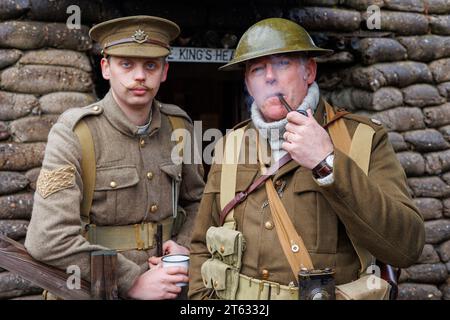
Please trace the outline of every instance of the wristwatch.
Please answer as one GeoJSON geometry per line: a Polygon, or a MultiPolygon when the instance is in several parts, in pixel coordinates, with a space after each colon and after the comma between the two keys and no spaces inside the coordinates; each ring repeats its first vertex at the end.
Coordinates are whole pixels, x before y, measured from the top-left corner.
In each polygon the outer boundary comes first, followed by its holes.
{"type": "Polygon", "coordinates": [[[334,153],[331,153],[315,167],[312,170],[313,177],[316,179],[324,178],[333,172],[334,153]]]}

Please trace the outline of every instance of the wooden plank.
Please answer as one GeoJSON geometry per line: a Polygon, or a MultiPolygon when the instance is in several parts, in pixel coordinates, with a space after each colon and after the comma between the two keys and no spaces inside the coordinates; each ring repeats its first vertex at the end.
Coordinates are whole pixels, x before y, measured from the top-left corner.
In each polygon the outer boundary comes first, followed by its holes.
{"type": "Polygon", "coordinates": [[[67,286],[67,280],[70,275],[63,271],[40,262],[32,258],[28,253],[23,245],[1,234],[0,239],[9,244],[5,247],[0,247],[0,267],[8,270],[18,275],[44,289],[63,299],[72,300],[85,300],[90,299],[90,283],[82,279],[80,289],[69,289],[67,286]]]}

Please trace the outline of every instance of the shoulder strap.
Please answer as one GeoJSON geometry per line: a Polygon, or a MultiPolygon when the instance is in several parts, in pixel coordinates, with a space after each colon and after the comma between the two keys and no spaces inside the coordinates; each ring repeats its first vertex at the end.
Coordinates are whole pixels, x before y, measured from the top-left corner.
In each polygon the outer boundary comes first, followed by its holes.
{"type": "Polygon", "coordinates": [[[81,217],[87,220],[86,223],[90,224],[90,211],[92,203],[96,176],[96,163],[94,145],[92,136],[90,130],[84,120],[80,120],[74,128],[74,132],[78,137],[81,147],[81,176],[83,183],[83,195],[80,210],[81,217]]]}
{"type": "MultiPolygon", "coordinates": [[[[220,185],[220,206],[222,211],[229,202],[235,197],[236,189],[236,183],[237,169],[241,147],[244,135],[245,128],[240,128],[231,132],[226,139],[225,148],[223,156],[220,185]]],[[[228,214],[225,219],[224,225],[232,229],[235,229],[234,210],[233,208],[228,214]]]]}
{"type": "Polygon", "coordinates": [[[326,110],[327,120],[328,125],[327,126],[334,146],[346,154],[349,154],[349,150],[351,143],[351,139],[344,121],[340,118],[336,118],[335,115],[336,115],[332,107],[325,101],[324,102],[326,110]]]}
{"type": "MultiPolygon", "coordinates": [[[[367,176],[368,174],[369,166],[373,136],[375,132],[374,129],[367,125],[360,122],[354,134],[349,153],[349,157],[355,161],[355,162],[361,169],[367,176]]],[[[370,264],[374,262],[374,258],[369,251],[364,248],[357,245],[350,235],[349,233],[348,235],[359,258],[361,266],[360,275],[366,271],[370,264]]]]}

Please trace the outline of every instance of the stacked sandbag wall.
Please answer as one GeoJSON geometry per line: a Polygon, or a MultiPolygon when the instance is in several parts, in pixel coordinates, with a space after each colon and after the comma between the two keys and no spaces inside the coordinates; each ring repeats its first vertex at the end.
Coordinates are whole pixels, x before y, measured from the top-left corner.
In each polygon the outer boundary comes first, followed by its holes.
{"type": "MultiPolygon", "coordinates": [[[[301,23],[306,29],[311,30],[317,43],[336,50],[333,56],[321,58],[319,83],[325,95],[334,105],[343,107],[353,112],[363,114],[381,122],[389,132],[389,138],[406,173],[410,191],[425,220],[426,244],[421,257],[413,266],[402,270],[399,299],[450,299],[450,87],[450,1],[441,0],[306,0],[303,6],[289,9],[289,17],[301,23]],[[380,15],[380,24],[374,27],[377,11],[380,15]]],[[[404,237],[414,238],[415,234],[405,234],[404,237]]]]}
{"type": "MultiPolygon", "coordinates": [[[[69,108],[83,106],[96,101],[93,86],[93,76],[90,58],[86,53],[93,47],[87,33],[88,27],[82,25],[73,29],[68,28],[64,20],[69,16],[65,11],[68,5],[50,1],[13,1],[7,0],[0,3],[0,233],[20,242],[24,240],[31,215],[36,184],[43,158],[48,132],[60,114],[69,108]],[[58,23],[53,16],[57,13],[60,18],[58,23]]],[[[38,297],[42,290],[29,282],[8,271],[0,269],[0,299],[7,299],[25,296],[38,297]]]]}

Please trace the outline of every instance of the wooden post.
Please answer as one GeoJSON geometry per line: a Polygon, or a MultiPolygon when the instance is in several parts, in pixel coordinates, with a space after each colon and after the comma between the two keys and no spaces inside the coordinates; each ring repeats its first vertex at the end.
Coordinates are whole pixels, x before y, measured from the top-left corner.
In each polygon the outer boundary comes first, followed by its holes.
{"type": "Polygon", "coordinates": [[[104,250],[102,251],[95,251],[91,253],[91,297],[95,300],[118,300],[117,276],[116,272],[117,254],[114,250],[104,250]]]}

